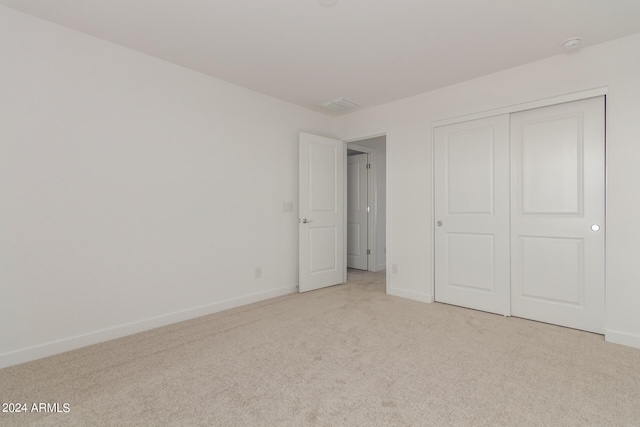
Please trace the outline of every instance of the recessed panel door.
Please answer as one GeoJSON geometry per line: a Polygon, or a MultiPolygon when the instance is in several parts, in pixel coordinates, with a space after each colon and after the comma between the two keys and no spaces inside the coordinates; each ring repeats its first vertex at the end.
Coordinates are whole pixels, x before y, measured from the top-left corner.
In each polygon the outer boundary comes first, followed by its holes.
{"type": "Polygon", "coordinates": [[[302,292],[342,283],[346,280],[346,269],[344,251],[345,242],[344,191],[344,160],[346,156],[346,148],[342,141],[300,132],[299,148],[299,291],[302,292]]]}
{"type": "Polygon", "coordinates": [[[368,154],[359,154],[347,156],[347,267],[357,269],[364,270],[368,270],[368,181],[367,170],[368,154]]]}
{"type": "Polygon", "coordinates": [[[600,97],[515,113],[511,117],[512,291],[512,315],[598,333],[604,333],[605,294],[604,283],[604,217],[605,185],[604,137],[604,98],[600,97]]]}
{"type": "Polygon", "coordinates": [[[435,283],[435,297],[436,301],[507,315],[509,314],[509,269],[510,257],[509,216],[509,115],[502,115],[488,118],[435,128],[435,283]]]}

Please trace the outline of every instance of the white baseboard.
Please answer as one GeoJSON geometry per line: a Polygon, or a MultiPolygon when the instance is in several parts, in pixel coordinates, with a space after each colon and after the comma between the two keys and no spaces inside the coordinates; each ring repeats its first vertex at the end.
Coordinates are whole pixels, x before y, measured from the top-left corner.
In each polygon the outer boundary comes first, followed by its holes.
{"type": "Polygon", "coordinates": [[[427,294],[411,291],[390,287],[387,290],[387,294],[401,297],[422,302],[430,303],[434,303],[433,295],[427,294]]]}
{"type": "Polygon", "coordinates": [[[619,344],[636,348],[640,348],[640,335],[622,332],[607,330],[605,333],[605,341],[617,344],[619,344]]]}
{"type": "Polygon", "coordinates": [[[247,295],[185,310],[100,330],[14,351],[0,354],[0,369],[73,350],[95,344],[119,338],[152,329],[237,307],[276,297],[297,292],[296,284],[264,292],[247,295]]]}

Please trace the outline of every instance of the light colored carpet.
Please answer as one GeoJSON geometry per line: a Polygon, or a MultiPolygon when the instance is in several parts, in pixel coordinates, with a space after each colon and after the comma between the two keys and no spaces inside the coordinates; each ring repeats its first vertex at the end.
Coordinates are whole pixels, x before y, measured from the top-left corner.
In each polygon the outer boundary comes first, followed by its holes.
{"type": "Polygon", "coordinates": [[[413,426],[484,425],[609,426],[640,425],[640,350],[606,343],[600,335],[439,304],[427,304],[384,295],[384,274],[349,271],[349,283],[301,295],[290,295],[195,319],[26,364],[0,370],[0,401],[5,402],[49,402],[70,403],[70,413],[0,413],[0,425],[97,425],[348,426],[413,426]]]}

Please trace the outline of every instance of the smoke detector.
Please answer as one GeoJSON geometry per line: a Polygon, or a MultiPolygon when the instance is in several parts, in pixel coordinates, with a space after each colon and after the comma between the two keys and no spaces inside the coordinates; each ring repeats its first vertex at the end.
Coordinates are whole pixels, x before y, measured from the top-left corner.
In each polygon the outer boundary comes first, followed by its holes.
{"type": "Polygon", "coordinates": [[[572,37],[563,41],[562,46],[564,47],[565,51],[573,51],[579,49],[580,46],[582,41],[581,38],[577,37],[572,37]]]}
{"type": "Polygon", "coordinates": [[[322,104],[321,106],[333,112],[338,113],[344,113],[357,108],[361,106],[354,102],[344,98],[337,98],[322,104]]]}

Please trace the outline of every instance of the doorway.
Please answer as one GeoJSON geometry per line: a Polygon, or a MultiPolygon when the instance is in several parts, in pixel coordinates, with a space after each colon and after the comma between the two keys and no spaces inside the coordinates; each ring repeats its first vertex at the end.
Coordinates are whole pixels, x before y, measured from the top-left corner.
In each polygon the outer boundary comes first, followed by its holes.
{"type": "Polygon", "coordinates": [[[369,166],[367,170],[367,215],[367,270],[353,270],[375,272],[386,269],[386,136],[370,137],[350,144],[337,139],[300,132],[299,139],[299,253],[299,291],[304,292],[347,282],[346,252],[347,242],[346,224],[347,220],[347,144],[350,149],[359,153],[366,153],[369,166]]]}

